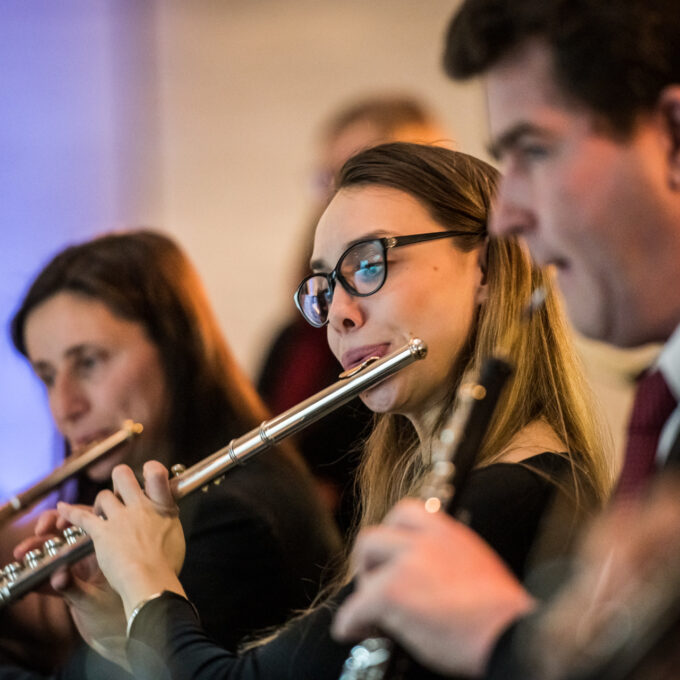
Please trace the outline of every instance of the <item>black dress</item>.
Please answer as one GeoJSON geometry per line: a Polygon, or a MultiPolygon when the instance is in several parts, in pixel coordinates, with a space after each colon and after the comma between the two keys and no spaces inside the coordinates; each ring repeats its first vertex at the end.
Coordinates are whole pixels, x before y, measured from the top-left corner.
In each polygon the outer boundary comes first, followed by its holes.
{"type": "MultiPolygon", "coordinates": [[[[349,591],[349,585],[329,602],[290,624],[273,640],[238,657],[216,646],[204,632],[189,603],[181,597],[167,593],[146,605],[134,621],[128,646],[128,656],[136,678],[160,678],[210,680],[336,680],[351,646],[338,644],[331,639],[329,629],[334,610],[349,591]]],[[[469,513],[472,527],[492,545],[520,578],[524,575],[543,512],[551,502],[556,488],[550,480],[559,478],[568,468],[564,456],[545,452],[519,464],[498,463],[473,472],[460,504],[469,513]]],[[[415,666],[411,677],[437,677],[415,666]]]]}

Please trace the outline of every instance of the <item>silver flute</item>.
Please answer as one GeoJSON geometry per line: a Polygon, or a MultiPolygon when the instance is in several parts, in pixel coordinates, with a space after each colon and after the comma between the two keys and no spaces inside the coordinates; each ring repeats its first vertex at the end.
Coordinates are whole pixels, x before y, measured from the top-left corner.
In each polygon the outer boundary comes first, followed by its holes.
{"type": "Polygon", "coordinates": [[[60,486],[68,479],[74,476],[105,457],[141,433],[143,429],[141,424],[126,420],[118,431],[93,445],[83,452],[75,452],[68,456],[61,465],[56,468],[48,475],[27,489],[13,496],[0,507],[0,526],[9,521],[60,486]]]}
{"type": "MultiPolygon", "coordinates": [[[[411,339],[407,345],[381,358],[371,357],[357,367],[341,374],[337,382],[276,417],[262,423],[257,427],[191,467],[173,466],[172,470],[175,475],[170,483],[173,497],[177,500],[222,476],[233,466],[242,464],[251,457],[269,448],[285,438],[298,432],[407,366],[426,356],[428,348],[421,339],[411,339]]],[[[0,571],[0,609],[32,590],[46,579],[59,567],[76,562],[95,550],[92,541],[79,527],[68,527],[63,536],[50,539],[40,548],[27,553],[23,563],[13,562],[0,571]]]]}

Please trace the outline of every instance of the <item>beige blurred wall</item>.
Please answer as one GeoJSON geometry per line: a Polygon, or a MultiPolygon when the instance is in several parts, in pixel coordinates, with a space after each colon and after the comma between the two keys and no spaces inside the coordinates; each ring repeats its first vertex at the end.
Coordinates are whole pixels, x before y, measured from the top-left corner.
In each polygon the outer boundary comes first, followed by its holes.
{"type": "MultiPolygon", "coordinates": [[[[228,338],[245,369],[254,376],[273,333],[294,311],[292,300],[294,262],[303,238],[311,199],[310,182],[320,124],[339,107],[361,95],[392,91],[413,92],[431,105],[451,134],[457,148],[489,160],[486,150],[487,134],[484,98],[480,83],[460,84],[447,80],[440,64],[445,28],[459,1],[443,0],[257,0],[208,0],[167,2],[156,0],[153,18],[155,77],[141,98],[157,117],[158,128],[149,136],[157,145],[147,160],[157,183],[147,181],[147,205],[140,205],[140,214],[174,234],[188,250],[199,267],[228,338]]],[[[655,349],[620,351],[579,337],[577,344],[593,387],[612,430],[615,468],[621,461],[627,416],[632,402],[633,376],[652,359],[655,349]]]]}
{"type": "Polygon", "coordinates": [[[148,86],[156,93],[158,146],[151,149],[149,168],[160,173],[159,182],[139,206],[139,220],[166,228],[182,242],[197,263],[231,344],[242,363],[252,375],[276,327],[292,312],[293,265],[307,217],[316,138],[320,123],[338,107],[361,95],[384,91],[413,92],[432,104],[452,133],[459,148],[478,154],[484,154],[484,110],[478,86],[460,87],[448,82],[440,66],[443,33],[454,4],[448,0],[371,0],[201,0],[189,2],[160,2],[155,3],[154,42],[156,81],[148,86]]]}
{"type": "MultiPolygon", "coordinates": [[[[311,197],[310,184],[319,126],[336,108],[361,95],[395,91],[414,93],[430,103],[452,134],[458,149],[486,158],[486,112],[479,84],[457,85],[445,78],[440,65],[444,30],[458,2],[450,0],[113,0],[73,0],[63,7],[48,0],[7,0],[0,7],[0,76],[6,96],[0,106],[0,144],[7,157],[5,182],[0,182],[0,235],[5,256],[0,297],[4,325],[26,283],[47,257],[68,243],[116,227],[149,225],[168,230],[187,249],[202,275],[225,332],[240,362],[254,376],[275,329],[293,312],[294,263],[306,225],[311,197]]],[[[44,453],[40,465],[32,463],[5,484],[17,489],[22,474],[27,480],[62,456],[37,383],[6,343],[0,343],[0,373],[7,388],[0,424],[8,452],[18,447],[44,453]]],[[[605,405],[620,455],[624,421],[630,406],[632,376],[647,359],[645,353],[629,356],[589,345],[584,350],[590,376],[605,405]]]]}

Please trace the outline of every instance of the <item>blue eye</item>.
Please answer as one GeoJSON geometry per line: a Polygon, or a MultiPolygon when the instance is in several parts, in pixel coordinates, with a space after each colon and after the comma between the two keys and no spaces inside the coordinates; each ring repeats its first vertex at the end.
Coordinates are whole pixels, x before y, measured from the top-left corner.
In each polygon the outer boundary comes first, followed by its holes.
{"type": "Polygon", "coordinates": [[[368,260],[363,260],[358,263],[354,273],[354,280],[356,287],[361,291],[362,286],[370,287],[375,285],[383,277],[384,271],[384,265],[382,261],[373,262],[368,260]]]}

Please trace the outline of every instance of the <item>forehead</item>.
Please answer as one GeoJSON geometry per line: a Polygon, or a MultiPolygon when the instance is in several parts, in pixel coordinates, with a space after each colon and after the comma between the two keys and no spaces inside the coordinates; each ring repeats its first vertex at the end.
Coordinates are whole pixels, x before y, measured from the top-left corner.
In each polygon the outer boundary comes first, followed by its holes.
{"type": "Polygon", "coordinates": [[[141,324],[127,320],[115,315],[107,305],[100,300],[69,292],[59,292],[41,303],[32,310],[27,317],[25,325],[25,334],[27,351],[32,360],[51,353],[55,357],[78,344],[101,342],[114,343],[144,341],[145,334],[141,324]]]}
{"type": "Polygon", "coordinates": [[[322,260],[328,264],[334,264],[337,258],[351,242],[376,235],[400,235],[425,231],[436,231],[440,226],[430,216],[426,209],[416,198],[405,192],[394,188],[374,185],[342,189],[336,194],[319,221],[315,235],[313,261],[322,260]]]}
{"type": "Polygon", "coordinates": [[[550,128],[559,125],[574,114],[574,108],[560,91],[553,74],[552,60],[548,47],[537,41],[530,41],[521,46],[489,70],[485,77],[485,84],[492,146],[504,141],[513,133],[535,126],[550,128]]]}

